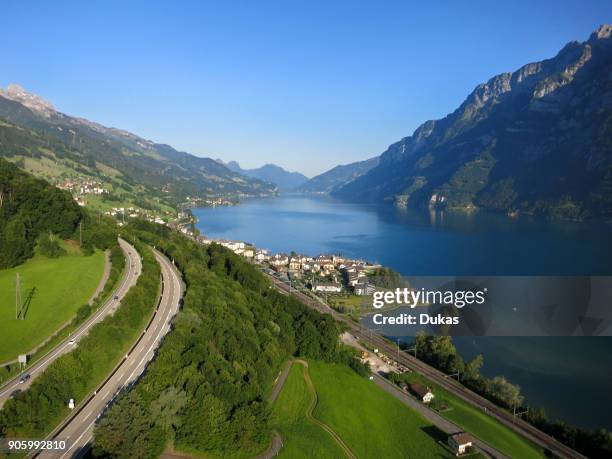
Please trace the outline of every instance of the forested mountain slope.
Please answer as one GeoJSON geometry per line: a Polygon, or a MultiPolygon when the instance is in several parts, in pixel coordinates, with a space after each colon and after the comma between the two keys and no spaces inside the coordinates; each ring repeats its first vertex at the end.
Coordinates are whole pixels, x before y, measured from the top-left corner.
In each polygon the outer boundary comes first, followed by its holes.
{"type": "Polygon", "coordinates": [[[54,182],[76,177],[96,179],[109,186],[115,194],[127,196],[133,200],[141,200],[144,207],[159,201],[172,205],[185,200],[187,196],[196,197],[269,194],[274,192],[274,187],[261,181],[242,176],[209,158],[198,157],[176,150],[168,145],[158,144],[119,129],[111,128],[80,118],[69,116],[55,110],[51,104],[15,85],[11,85],[5,90],[0,90],[0,156],[5,157],[31,172],[54,182]]]}
{"type": "Polygon", "coordinates": [[[367,160],[352,163],[344,165],[339,165],[325,172],[314,177],[299,187],[297,191],[308,193],[330,193],[339,188],[346,185],[361,176],[365,174],[373,168],[377,166],[379,162],[379,157],[375,157],[367,160]]]}

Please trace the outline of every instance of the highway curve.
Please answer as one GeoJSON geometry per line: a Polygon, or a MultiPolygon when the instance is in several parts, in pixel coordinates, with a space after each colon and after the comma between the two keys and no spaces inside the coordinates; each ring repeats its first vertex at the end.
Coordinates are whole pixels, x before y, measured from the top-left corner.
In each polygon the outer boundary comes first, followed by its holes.
{"type": "Polygon", "coordinates": [[[154,251],[161,268],[162,284],[162,290],[158,305],[151,320],[136,343],[113,372],[91,397],[74,412],[71,417],[50,435],[48,439],[67,440],[67,449],[61,452],[41,452],[35,456],[41,458],[59,458],[64,459],[82,456],[89,448],[92,437],[95,422],[120,390],[136,380],[144,371],[148,363],[153,359],[155,352],[164,336],[171,329],[171,320],[179,309],[184,290],[180,275],[172,263],[164,256],[158,252],[154,251]]]}
{"type": "Polygon", "coordinates": [[[102,305],[75,331],[23,372],[5,383],[0,389],[0,409],[14,391],[27,389],[36,378],[54,361],[63,354],[71,351],[78,342],[93,326],[101,321],[109,314],[116,310],[126,293],[136,282],[142,270],[142,261],[136,249],[124,240],[119,239],[119,243],[124,253],[126,262],[124,274],[121,283],[106,302],[102,305]],[[30,374],[30,379],[20,384],[20,377],[25,374],[30,374]],[[75,344],[70,344],[71,340],[75,340],[75,344]]]}
{"type": "Polygon", "coordinates": [[[393,357],[403,365],[425,376],[440,386],[463,400],[484,411],[499,422],[543,448],[562,458],[584,458],[584,456],[523,420],[514,416],[483,397],[473,392],[451,379],[450,380],[440,371],[404,352],[398,354],[396,346],[391,344],[376,333],[372,333],[369,329],[348,319],[327,306],[292,288],[269,274],[265,273],[275,287],[283,293],[293,295],[304,304],[325,314],[329,314],[337,320],[344,323],[353,335],[372,345],[388,355],[393,357]]]}

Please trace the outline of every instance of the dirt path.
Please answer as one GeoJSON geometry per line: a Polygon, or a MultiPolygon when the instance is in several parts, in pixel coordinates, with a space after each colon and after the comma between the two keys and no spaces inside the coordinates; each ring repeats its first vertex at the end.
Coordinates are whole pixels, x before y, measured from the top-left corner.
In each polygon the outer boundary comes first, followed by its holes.
{"type": "Polygon", "coordinates": [[[268,400],[270,404],[274,403],[278,397],[283,387],[293,363],[293,360],[288,360],[274,383],[274,386],[268,400]]]}
{"type": "Polygon", "coordinates": [[[303,376],[308,388],[308,389],[312,396],[311,403],[307,411],[307,416],[309,420],[327,432],[343,451],[348,458],[353,459],[357,459],[357,457],[349,447],[344,442],[341,438],[331,427],[314,417],[314,411],[318,403],[318,396],[314,385],[310,377],[307,362],[302,360],[297,360],[294,362],[301,364],[303,368],[303,376]]]}

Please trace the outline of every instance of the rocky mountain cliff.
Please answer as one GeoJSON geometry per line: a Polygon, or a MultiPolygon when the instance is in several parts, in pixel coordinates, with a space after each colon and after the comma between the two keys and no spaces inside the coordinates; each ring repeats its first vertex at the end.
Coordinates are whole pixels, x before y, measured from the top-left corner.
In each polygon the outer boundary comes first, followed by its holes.
{"type": "Polygon", "coordinates": [[[455,111],[442,119],[425,122],[411,135],[390,146],[380,157],[380,165],[333,193],[343,198],[361,200],[389,200],[412,207],[481,208],[507,212],[541,213],[565,218],[612,217],[612,25],[603,25],[584,42],[570,42],[553,58],[525,65],[514,72],[501,74],[478,86],[455,111]]]}

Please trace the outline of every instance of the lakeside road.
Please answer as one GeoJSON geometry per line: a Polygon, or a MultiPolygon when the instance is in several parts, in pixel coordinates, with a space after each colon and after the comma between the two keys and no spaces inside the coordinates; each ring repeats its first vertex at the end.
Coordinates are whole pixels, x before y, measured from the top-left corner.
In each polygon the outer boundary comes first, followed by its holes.
{"type": "Polygon", "coordinates": [[[425,376],[441,387],[468,403],[485,412],[502,424],[546,450],[562,458],[586,458],[581,454],[546,434],[530,424],[499,407],[483,397],[471,391],[453,380],[449,380],[444,373],[404,352],[398,352],[397,348],[382,337],[363,326],[348,319],[323,303],[312,298],[286,284],[268,273],[263,273],[271,280],[273,285],[283,293],[292,295],[306,305],[322,313],[329,314],[336,320],[345,324],[353,335],[377,348],[403,365],[425,376]]]}
{"type": "Polygon", "coordinates": [[[87,334],[91,327],[103,320],[109,314],[114,312],[127,292],[137,281],[142,269],[142,262],[140,256],[134,247],[122,239],[118,239],[120,246],[124,253],[126,262],[123,278],[118,288],[111,294],[109,299],[94,312],[84,323],[41,358],[26,368],[18,375],[4,384],[0,389],[0,409],[16,390],[26,390],[38,376],[54,361],[62,355],[70,351],[77,345],[80,338],[87,334]],[[21,377],[26,374],[31,375],[27,381],[20,382],[21,377]],[[70,342],[74,340],[74,345],[70,342]]]}
{"type": "Polygon", "coordinates": [[[161,268],[161,293],[158,304],[150,321],[135,344],[111,374],[85,403],[78,407],[74,414],[51,434],[47,439],[67,440],[67,449],[60,452],[43,452],[33,455],[39,458],[59,458],[63,459],[81,457],[89,450],[95,423],[120,390],[136,381],[146,368],[148,364],[154,357],[157,349],[163,338],[171,330],[171,321],[179,309],[184,292],[184,288],[179,272],[170,261],[158,251],[154,251],[157,260],[161,268]]]}

